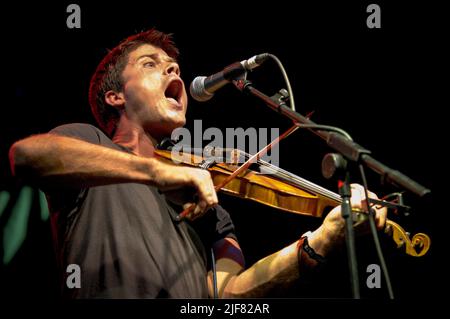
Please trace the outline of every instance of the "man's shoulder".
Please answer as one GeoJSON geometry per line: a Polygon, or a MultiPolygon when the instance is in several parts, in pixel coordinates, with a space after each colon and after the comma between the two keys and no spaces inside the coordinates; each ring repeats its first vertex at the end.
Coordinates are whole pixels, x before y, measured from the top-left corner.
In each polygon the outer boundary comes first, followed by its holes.
{"type": "Polygon", "coordinates": [[[49,131],[49,134],[54,134],[68,137],[77,138],[91,143],[98,144],[107,144],[112,143],[111,139],[103,132],[95,126],[87,123],[68,123],[56,127],[49,131]]]}
{"type": "Polygon", "coordinates": [[[95,132],[99,132],[104,134],[100,129],[93,125],[86,123],[66,123],[68,124],[63,124],[56,127],[51,130],[50,133],[71,132],[79,132],[77,131],[84,132],[90,132],[88,131],[95,132]]]}

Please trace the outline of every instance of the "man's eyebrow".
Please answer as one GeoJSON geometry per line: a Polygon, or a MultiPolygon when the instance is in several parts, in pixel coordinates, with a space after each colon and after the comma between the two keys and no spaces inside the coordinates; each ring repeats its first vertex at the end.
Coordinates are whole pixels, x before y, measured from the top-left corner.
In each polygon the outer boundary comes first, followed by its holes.
{"type": "Polygon", "coordinates": [[[161,55],[157,53],[152,53],[154,54],[145,54],[140,56],[136,59],[136,63],[137,62],[143,58],[148,57],[158,62],[159,62],[162,60],[164,60],[168,62],[177,62],[176,59],[173,58],[168,56],[163,56],[163,59],[161,59],[161,55]]]}

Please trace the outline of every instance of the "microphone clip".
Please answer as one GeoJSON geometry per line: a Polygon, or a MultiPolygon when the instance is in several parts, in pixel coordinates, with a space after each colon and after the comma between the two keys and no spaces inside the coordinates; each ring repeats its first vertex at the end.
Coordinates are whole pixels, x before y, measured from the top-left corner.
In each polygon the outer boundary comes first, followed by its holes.
{"type": "Polygon", "coordinates": [[[286,102],[289,98],[289,93],[286,89],[282,88],[284,89],[280,89],[277,93],[270,97],[271,101],[272,100],[280,106],[286,106],[286,102]]]}

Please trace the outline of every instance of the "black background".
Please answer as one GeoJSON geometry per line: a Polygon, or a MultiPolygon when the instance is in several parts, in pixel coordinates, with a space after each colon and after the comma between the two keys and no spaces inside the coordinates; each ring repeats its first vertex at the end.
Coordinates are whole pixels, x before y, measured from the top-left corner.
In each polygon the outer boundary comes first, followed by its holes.
{"type": "MultiPolygon", "coordinates": [[[[440,164],[432,140],[438,135],[431,125],[439,117],[438,104],[435,99],[438,88],[434,74],[437,67],[437,29],[434,20],[438,7],[396,1],[396,5],[378,1],[381,8],[381,29],[368,29],[366,23],[368,2],[300,2],[274,1],[266,3],[245,1],[207,2],[196,1],[182,5],[171,2],[158,3],[125,1],[120,3],[78,1],[81,8],[81,29],[68,29],[66,23],[68,2],[27,4],[20,2],[5,10],[4,14],[13,17],[7,26],[4,39],[7,58],[3,58],[4,80],[8,88],[1,115],[0,136],[0,188],[13,191],[18,187],[9,170],[6,152],[13,141],[33,134],[46,132],[61,123],[80,122],[95,123],[86,99],[91,74],[107,50],[129,35],[153,27],[172,34],[181,52],[179,61],[186,87],[196,75],[209,75],[232,63],[263,52],[269,52],[279,57],[287,69],[295,95],[297,110],[304,115],[314,110],[312,118],[317,123],[338,126],[349,132],[356,142],[371,150],[375,158],[433,190],[435,182],[431,168],[440,164]]],[[[222,196],[220,201],[232,214],[248,265],[296,240],[303,232],[318,226],[321,220],[285,213],[256,204],[222,196]]],[[[41,298],[51,300],[57,299],[49,225],[32,216],[29,223],[29,234],[19,253],[7,267],[3,267],[2,294],[12,298],[41,298]]],[[[202,104],[189,100],[187,128],[196,119],[203,119],[203,127],[280,128],[280,133],[289,127],[289,122],[253,98],[244,96],[230,85],[220,90],[210,102],[202,104]]],[[[433,297],[436,275],[433,263],[439,253],[435,245],[423,258],[413,258],[396,249],[391,239],[383,237],[382,243],[396,296],[404,300],[419,296],[433,297]]],[[[280,167],[336,191],[335,184],[324,179],[320,171],[321,159],[329,150],[323,142],[307,131],[299,131],[280,144],[280,167]]],[[[331,261],[326,271],[313,282],[286,293],[286,297],[350,297],[345,252],[331,261]]],[[[407,194],[407,202],[415,208],[408,219],[389,215],[412,233],[425,232],[435,239],[432,203],[407,194]]],[[[363,298],[388,298],[384,282],[381,289],[365,289],[366,265],[378,262],[370,238],[363,238],[357,243],[363,298]]],[[[285,85],[275,64],[270,61],[248,75],[256,87],[270,96],[285,85]]],[[[370,188],[382,196],[396,189],[380,183],[379,177],[368,170],[370,188]]],[[[353,181],[359,182],[359,175],[354,170],[353,181]]],[[[7,221],[2,215],[1,226],[7,221]]]]}

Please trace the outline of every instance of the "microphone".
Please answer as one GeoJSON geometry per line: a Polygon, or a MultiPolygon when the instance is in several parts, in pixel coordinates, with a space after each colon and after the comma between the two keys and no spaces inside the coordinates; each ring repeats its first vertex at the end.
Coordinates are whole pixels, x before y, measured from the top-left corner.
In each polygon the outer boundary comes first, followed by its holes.
{"type": "Polygon", "coordinates": [[[221,71],[207,77],[205,76],[197,76],[192,82],[190,86],[190,94],[196,101],[203,102],[207,101],[212,98],[215,92],[226,84],[259,66],[269,58],[269,53],[261,53],[263,54],[256,55],[247,60],[244,60],[240,62],[236,62],[226,67],[221,71]]]}

